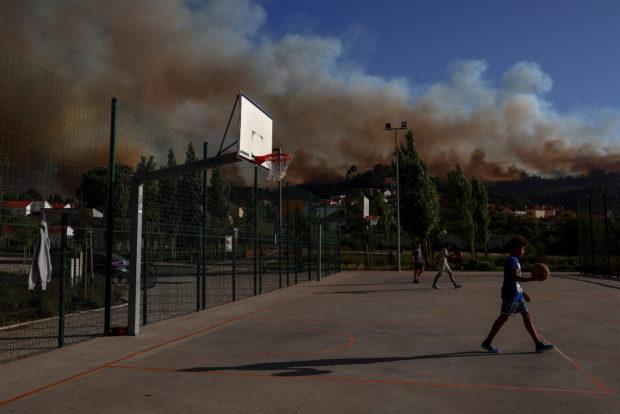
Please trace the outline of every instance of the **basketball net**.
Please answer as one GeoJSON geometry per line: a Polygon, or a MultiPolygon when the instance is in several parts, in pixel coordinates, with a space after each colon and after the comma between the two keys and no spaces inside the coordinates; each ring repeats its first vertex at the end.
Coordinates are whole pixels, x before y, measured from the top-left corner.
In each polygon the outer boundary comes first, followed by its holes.
{"type": "Polygon", "coordinates": [[[370,226],[375,226],[378,224],[379,216],[365,216],[366,220],[368,221],[370,226]]]}
{"type": "Polygon", "coordinates": [[[256,165],[260,165],[266,162],[270,162],[270,167],[267,178],[271,181],[275,182],[281,180],[286,174],[288,167],[292,161],[294,157],[292,154],[282,153],[275,153],[262,156],[256,156],[255,161],[256,165]]]}

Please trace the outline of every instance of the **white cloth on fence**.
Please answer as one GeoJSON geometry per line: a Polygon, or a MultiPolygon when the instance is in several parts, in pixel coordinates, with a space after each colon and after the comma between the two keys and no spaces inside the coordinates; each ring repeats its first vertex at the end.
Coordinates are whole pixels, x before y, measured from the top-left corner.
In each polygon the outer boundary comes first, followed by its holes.
{"type": "Polygon", "coordinates": [[[40,233],[36,240],[33,259],[28,281],[28,286],[29,290],[33,290],[39,280],[43,290],[46,290],[47,283],[51,282],[52,268],[50,250],[50,243],[46,221],[42,219],[40,226],[40,233]]]}

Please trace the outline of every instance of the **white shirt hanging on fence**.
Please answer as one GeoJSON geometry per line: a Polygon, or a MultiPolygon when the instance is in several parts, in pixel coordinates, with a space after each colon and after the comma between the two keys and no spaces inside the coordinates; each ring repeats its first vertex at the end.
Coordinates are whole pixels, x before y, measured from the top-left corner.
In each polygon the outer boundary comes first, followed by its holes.
{"type": "Polygon", "coordinates": [[[46,221],[42,219],[40,226],[40,233],[36,240],[33,259],[28,281],[28,286],[29,290],[33,290],[39,280],[43,290],[46,290],[46,285],[51,281],[52,269],[50,250],[50,243],[46,221]]]}

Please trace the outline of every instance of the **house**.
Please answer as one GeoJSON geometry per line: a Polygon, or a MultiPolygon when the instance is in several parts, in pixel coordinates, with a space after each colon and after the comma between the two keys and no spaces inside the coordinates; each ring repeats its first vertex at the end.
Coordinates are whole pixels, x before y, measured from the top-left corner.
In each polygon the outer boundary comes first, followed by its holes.
{"type": "Polygon", "coordinates": [[[73,206],[69,203],[51,203],[51,208],[58,209],[71,209],[72,207],[73,206]]]}
{"type": "Polygon", "coordinates": [[[7,201],[4,206],[11,214],[15,214],[30,215],[36,212],[40,212],[42,208],[45,209],[52,208],[51,204],[46,201],[23,200],[7,201]]]}
{"type": "Polygon", "coordinates": [[[537,218],[544,218],[545,216],[545,208],[537,205],[528,205],[525,210],[525,214],[537,218]]]}

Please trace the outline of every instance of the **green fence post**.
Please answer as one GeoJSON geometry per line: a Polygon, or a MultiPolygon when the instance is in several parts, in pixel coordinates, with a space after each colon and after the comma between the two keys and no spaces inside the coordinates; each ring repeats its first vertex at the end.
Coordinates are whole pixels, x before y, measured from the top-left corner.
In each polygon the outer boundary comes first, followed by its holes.
{"type": "Polygon", "coordinates": [[[202,233],[200,232],[197,237],[198,241],[198,247],[196,275],[196,312],[200,311],[201,307],[201,278],[202,270],[201,272],[202,244],[202,233]]]}
{"type": "Polygon", "coordinates": [[[148,223],[146,220],[144,223],[144,247],[143,254],[144,260],[144,265],[142,268],[143,274],[144,276],[141,284],[143,291],[142,309],[143,325],[148,325],[148,277],[149,279],[148,265],[150,261],[149,254],[149,238],[148,223]]]}
{"type": "Polygon", "coordinates": [[[109,333],[111,322],[112,275],[111,265],[113,245],[115,213],[115,199],[114,195],[115,183],[115,155],[118,99],[112,97],[111,108],[110,143],[108,171],[108,185],[106,209],[107,220],[106,243],[105,283],[104,314],[104,334],[109,333]]]}
{"type": "Polygon", "coordinates": [[[257,288],[257,260],[258,238],[258,166],[255,166],[254,173],[254,236],[254,253],[253,257],[254,271],[254,293],[255,297],[258,293],[257,288]]]}
{"type": "MultiPolygon", "coordinates": [[[[281,289],[283,284],[282,279],[282,245],[283,247],[282,240],[282,189],[281,180],[278,180],[278,250],[279,264],[278,268],[279,272],[279,289],[281,289]]],[[[278,149],[278,153],[280,153],[280,149],[278,149]]]]}
{"type": "Polygon", "coordinates": [[[233,231],[232,250],[232,298],[233,302],[236,301],[236,264],[237,246],[238,230],[236,227],[233,231]]]}
{"type": "Polygon", "coordinates": [[[61,260],[61,274],[59,298],[59,312],[58,335],[58,348],[65,346],[65,312],[66,290],[67,268],[67,238],[68,218],[68,214],[62,214],[61,246],[62,253],[61,260]]]}
{"type": "Polygon", "coordinates": [[[607,199],[606,194],[603,194],[604,215],[605,233],[605,241],[607,261],[607,273],[608,277],[612,277],[611,264],[611,259],[609,245],[609,227],[608,218],[607,203],[607,199]]]}
{"type": "MultiPolygon", "coordinates": [[[[206,244],[208,239],[208,171],[206,168],[203,172],[203,192],[204,196],[203,205],[203,237],[201,245],[202,249],[202,310],[206,309],[206,282],[207,268],[206,264],[207,258],[206,244]]],[[[203,148],[203,158],[205,161],[208,157],[208,143],[204,141],[203,148]]]]}
{"type": "MultiPolygon", "coordinates": [[[[324,234],[323,235],[323,247],[322,245],[323,252],[322,256],[324,261],[327,265],[328,261],[327,254],[327,236],[328,224],[326,218],[327,220],[327,202],[328,201],[324,200],[324,221],[323,230],[324,234]]],[[[328,275],[328,267],[326,264],[325,268],[326,268],[325,274],[328,275]]]]}
{"type": "Polygon", "coordinates": [[[588,199],[589,215],[590,233],[591,255],[591,263],[592,265],[591,274],[596,274],[595,248],[594,239],[593,225],[592,214],[592,198],[588,199]]]}
{"type": "Polygon", "coordinates": [[[308,235],[307,240],[308,274],[308,281],[312,281],[311,270],[311,265],[312,261],[311,256],[312,234],[311,212],[312,206],[312,198],[310,193],[308,196],[308,235]]]}
{"type": "Polygon", "coordinates": [[[263,247],[262,242],[262,238],[259,242],[258,249],[259,253],[258,260],[259,270],[258,268],[259,280],[259,294],[262,294],[263,290],[263,265],[262,261],[263,257],[262,253],[263,247]]]}
{"type": "Polygon", "coordinates": [[[290,235],[289,226],[290,206],[289,187],[289,183],[287,180],[286,191],[286,258],[287,286],[290,286],[290,235]]]}

